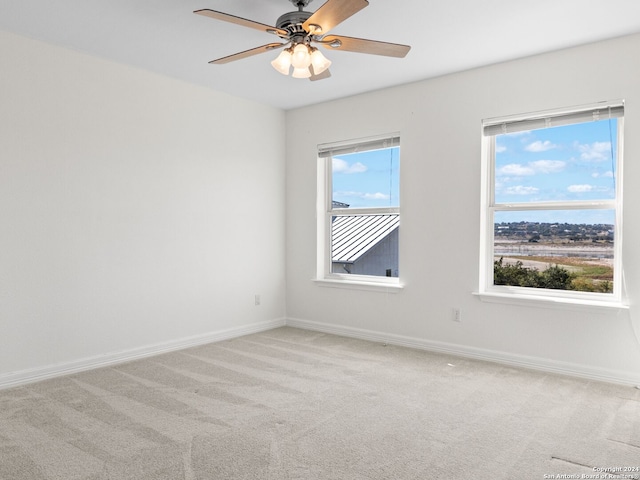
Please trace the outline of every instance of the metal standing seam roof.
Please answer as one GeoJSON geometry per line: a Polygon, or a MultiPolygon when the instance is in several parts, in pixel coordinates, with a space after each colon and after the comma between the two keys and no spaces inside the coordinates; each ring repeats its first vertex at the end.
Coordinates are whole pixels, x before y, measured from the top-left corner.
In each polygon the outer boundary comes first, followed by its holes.
{"type": "Polygon", "coordinates": [[[369,251],[390,234],[399,227],[399,214],[375,214],[373,215],[360,215],[336,216],[332,223],[332,262],[347,263],[353,263],[369,251]]]}

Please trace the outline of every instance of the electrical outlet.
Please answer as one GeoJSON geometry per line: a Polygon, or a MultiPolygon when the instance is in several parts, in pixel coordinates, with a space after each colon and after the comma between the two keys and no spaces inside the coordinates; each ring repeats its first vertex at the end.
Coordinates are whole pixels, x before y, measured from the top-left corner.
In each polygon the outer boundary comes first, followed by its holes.
{"type": "Polygon", "coordinates": [[[254,298],[254,303],[257,307],[258,306],[261,304],[261,299],[259,294],[256,294],[254,298]]]}
{"type": "Polygon", "coordinates": [[[460,323],[461,321],[461,309],[458,307],[454,307],[452,311],[452,321],[460,323]]]}

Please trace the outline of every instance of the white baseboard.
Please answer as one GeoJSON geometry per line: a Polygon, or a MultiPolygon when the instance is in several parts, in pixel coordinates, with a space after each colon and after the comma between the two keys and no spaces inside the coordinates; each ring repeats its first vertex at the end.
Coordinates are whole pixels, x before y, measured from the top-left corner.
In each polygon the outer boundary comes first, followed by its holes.
{"type": "Polygon", "coordinates": [[[126,362],[205,344],[212,343],[286,326],[389,344],[503,364],[518,367],[598,381],[634,386],[640,385],[640,378],[630,372],[617,371],[582,365],[496,351],[381,332],[307,320],[289,318],[260,322],[248,325],[175,340],[124,351],[90,357],[74,361],[36,368],[0,375],[0,389],[15,387],[25,384],[126,362]]]}
{"type": "Polygon", "coordinates": [[[451,355],[541,371],[551,373],[571,376],[591,380],[633,386],[640,386],[640,377],[632,372],[618,371],[589,366],[557,361],[541,358],[483,349],[461,345],[404,336],[369,330],[343,326],[334,324],[289,318],[285,321],[287,326],[376,342],[384,343],[451,355]]]}
{"type": "Polygon", "coordinates": [[[15,387],[25,384],[121,363],[205,344],[217,342],[284,326],[286,322],[284,318],[275,320],[265,321],[242,326],[179,339],[129,350],[90,357],[68,362],[36,368],[0,375],[0,389],[15,387]]]}

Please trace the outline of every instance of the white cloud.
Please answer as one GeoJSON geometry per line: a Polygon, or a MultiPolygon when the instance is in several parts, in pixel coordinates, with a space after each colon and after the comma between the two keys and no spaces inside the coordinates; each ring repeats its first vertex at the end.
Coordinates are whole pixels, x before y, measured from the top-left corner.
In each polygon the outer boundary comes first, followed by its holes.
{"type": "Polygon", "coordinates": [[[537,161],[529,162],[528,165],[535,170],[536,173],[556,173],[562,171],[566,167],[566,162],[557,160],[539,160],[537,161]]]}
{"type": "Polygon", "coordinates": [[[363,193],[362,198],[369,200],[385,200],[389,199],[389,195],[378,192],[374,193],[363,193]]]}
{"type": "Polygon", "coordinates": [[[364,199],[369,200],[385,200],[389,199],[389,195],[378,192],[374,193],[361,192],[355,191],[337,191],[334,195],[338,197],[347,197],[364,199]]]}
{"type": "Polygon", "coordinates": [[[349,165],[349,163],[339,158],[332,158],[332,169],[333,173],[342,173],[347,174],[362,173],[367,171],[367,167],[363,164],[359,162],[349,165]]]}
{"type": "Polygon", "coordinates": [[[500,176],[507,176],[505,175],[514,176],[525,176],[534,175],[535,173],[534,169],[524,166],[520,164],[509,164],[497,169],[496,174],[500,176]]]}
{"type": "Polygon", "coordinates": [[[508,164],[496,170],[496,176],[507,176],[518,177],[534,175],[540,173],[544,174],[557,173],[563,170],[566,166],[566,162],[557,160],[537,160],[539,161],[528,162],[526,166],[521,164],[508,164]]]}
{"type": "Polygon", "coordinates": [[[525,150],[531,152],[542,152],[547,151],[553,149],[557,147],[556,145],[551,143],[551,142],[547,140],[543,142],[541,141],[536,141],[526,146],[525,145],[525,150]]]}
{"type": "Polygon", "coordinates": [[[567,189],[569,192],[574,193],[584,193],[593,191],[595,188],[594,186],[586,184],[577,184],[573,185],[570,185],[567,189]]]}
{"type": "Polygon", "coordinates": [[[496,144],[495,149],[496,153],[502,153],[506,151],[508,149],[505,146],[496,144]]]}
{"type": "Polygon", "coordinates": [[[578,148],[581,153],[580,155],[582,160],[589,161],[602,161],[610,159],[611,147],[611,142],[595,142],[591,144],[579,144],[578,148]]]}
{"type": "Polygon", "coordinates": [[[507,187],[504,191],[505,194],[518,195],[532,195],[538,193],[539,189],[536,187],[524,186],[521,185],[517,186],[507,187]]]}
{"type": "Polygon", "coordinates": [[[595,172],[590,175],[594,178],[612,178],[613,176],[613,172],[611,171],[607,171],[602,173],[595,172]]]}

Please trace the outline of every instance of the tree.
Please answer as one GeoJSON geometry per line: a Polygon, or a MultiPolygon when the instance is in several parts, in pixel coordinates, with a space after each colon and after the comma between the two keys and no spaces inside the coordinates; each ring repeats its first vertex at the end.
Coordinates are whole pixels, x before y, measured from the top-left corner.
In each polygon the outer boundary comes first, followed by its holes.
{"type": "Polygon", "coordinates": [[[558,265],[549,265],[548,268],[541,272],[535,268],[525,267],[521,261],[518,261],[514,264],[505,264],[502,256],[500,259],[494,262],[494,285],[503,285],[554,289],[568,290],[572,289],[572,282],[577,275],[558,265]]]}

